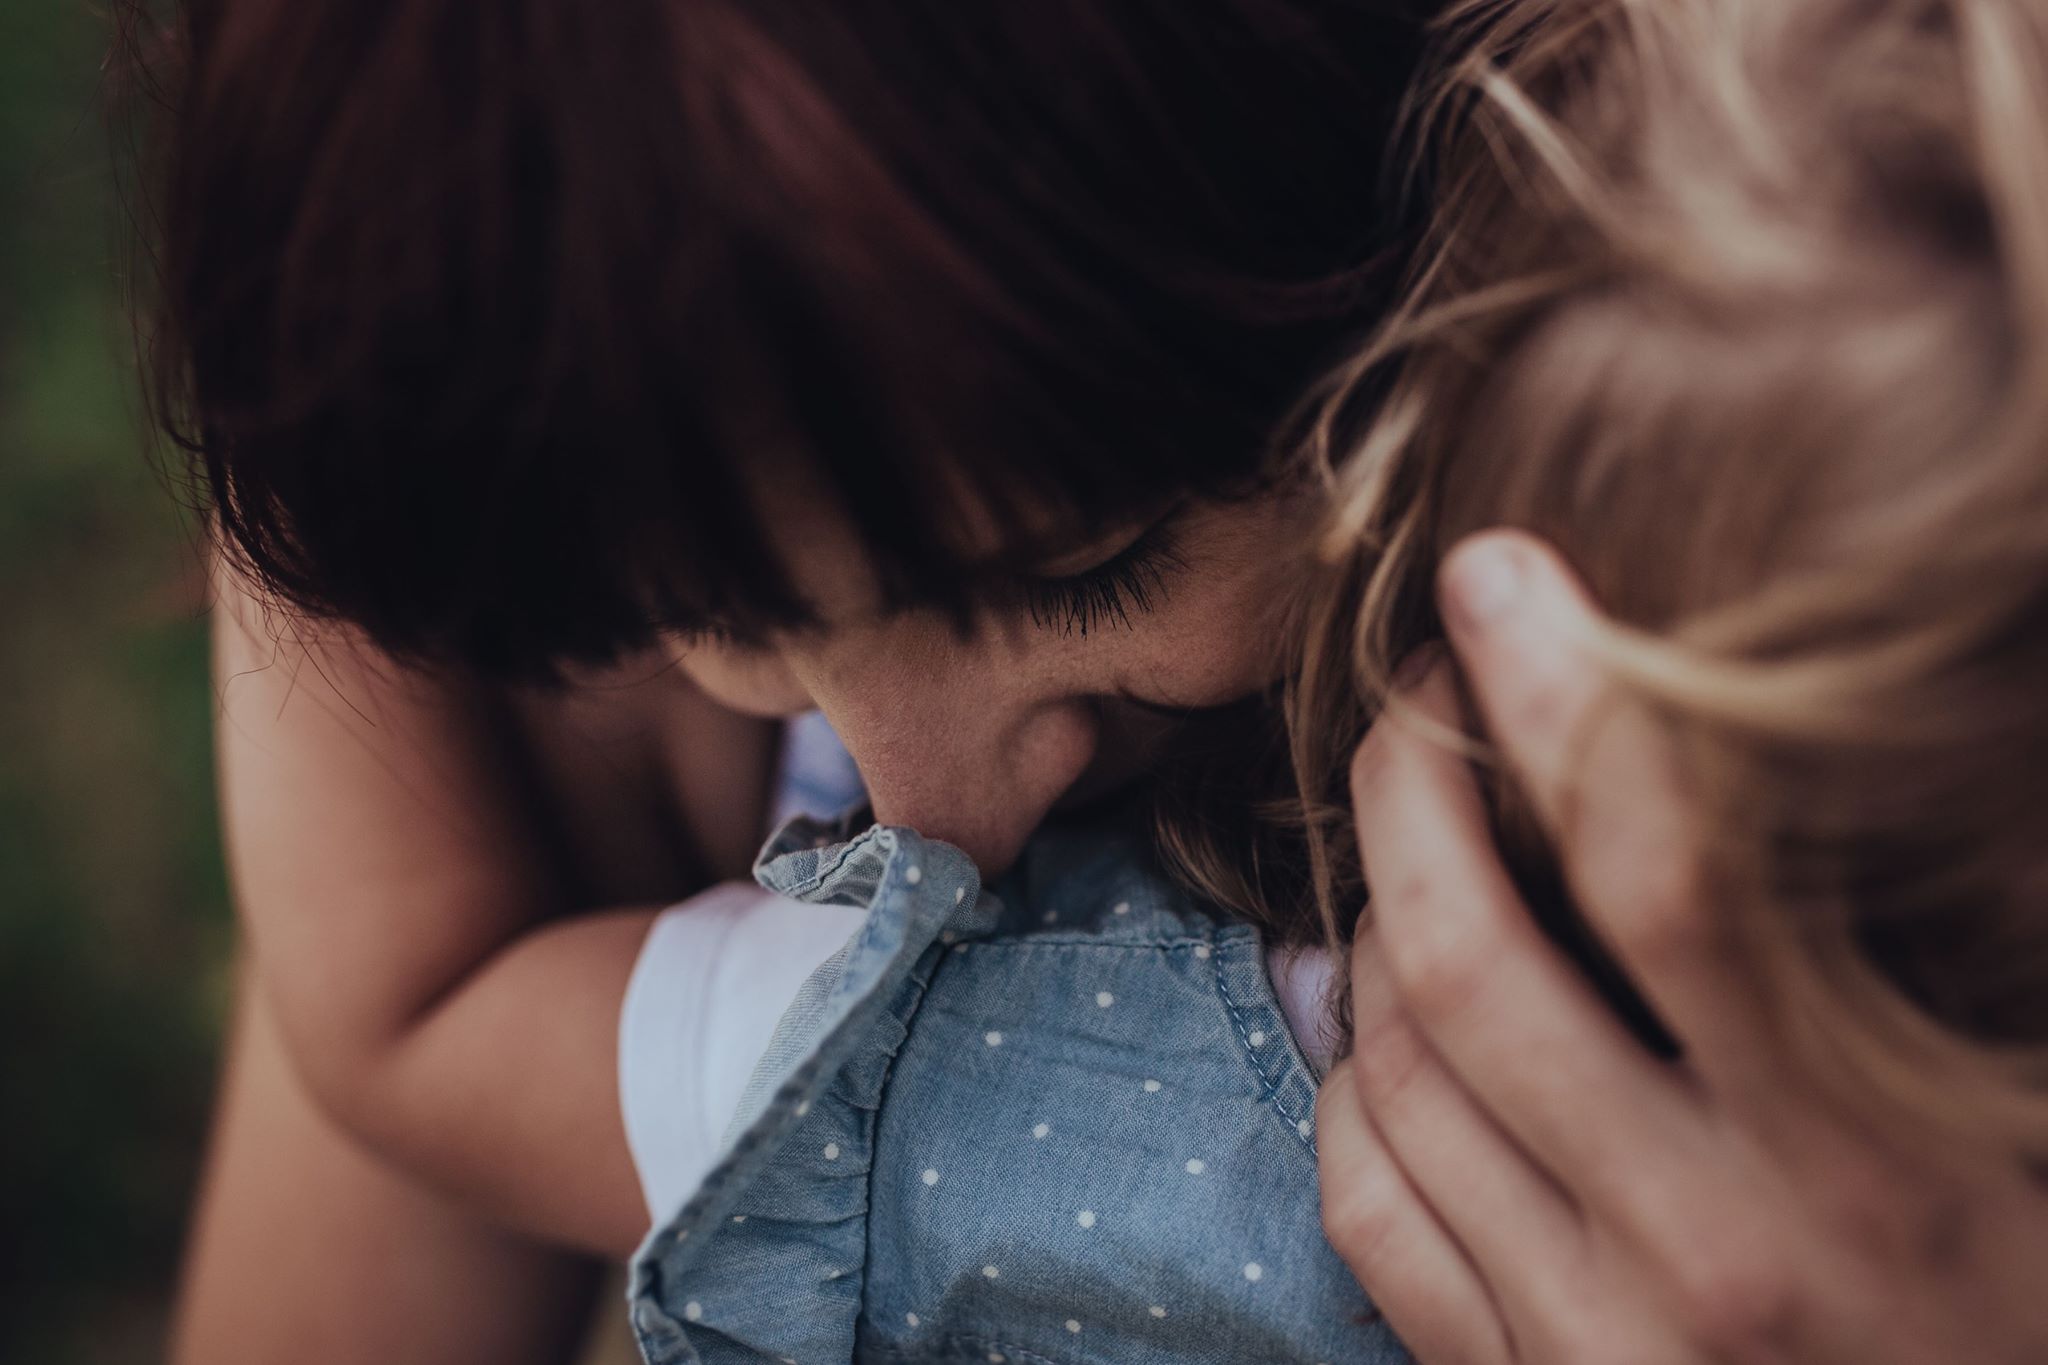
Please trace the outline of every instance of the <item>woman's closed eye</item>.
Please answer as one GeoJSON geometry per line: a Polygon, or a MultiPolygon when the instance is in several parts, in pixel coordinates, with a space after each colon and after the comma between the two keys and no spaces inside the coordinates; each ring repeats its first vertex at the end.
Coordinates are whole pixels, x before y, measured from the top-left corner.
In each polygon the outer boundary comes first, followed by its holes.
{"type": "Polygon", "coordinates": [[[1132,616],[1150,613],[1165,599],[1174,578],[1187,567],[1179,548],[1172,515],[1155,522],[1117,552],[1096,565],[1069,574],[1025,577],[1019,584],[1024,604],[1035,626],[1066,636],[1087,636],[1092,630],[1133,628],[1132,616]]]}

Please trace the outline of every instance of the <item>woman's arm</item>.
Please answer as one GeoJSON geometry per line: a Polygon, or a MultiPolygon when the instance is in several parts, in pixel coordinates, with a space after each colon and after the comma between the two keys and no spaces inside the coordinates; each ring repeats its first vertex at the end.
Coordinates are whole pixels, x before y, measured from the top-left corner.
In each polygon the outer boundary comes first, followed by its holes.
{"type": "MultiPolygon", "coordinates": [[[[339,1126],[309,1092],[270,1003],[292,989],[257,980],[249,961],[241,974],[205,1181],[197,1197],[170,1353],[178,1365],[221,1361],[348,1365],[375,1359],[392,1365],[556,1365],[573,1358],[585,1335],[597,1276],[592,1262],[506,1229],[399,1169],[339,1126]]],[[[427,686],[425,716],[376,683],[399,676],[372,653],[346,649],[340,661],[273,644],[259,607],[228,580],[220,584],[216,616],[216,686],[222,697],[219,746],[225,776],[303,764],[319,781],[309,801],[284,788],[273,794],[293,808],[229,826],[244,913],[268,917],[278,910],[262,890],[285,875],[242,864],[290,863],[292,847],[266,852],[258,841],[266,829],[303,848],[309,881],[327,868],[335,884],[306,898],[308,908],[345,901],[359,863],[372,870],[390,860],[350,844],[318,814],[336,794],[324,782],[320,743],[334,742],[342,749],[339,777],[369,764],[366,789],[359,801],[419,812],[423,832],[455,826],[467,833],[441,851],[477,860],[501,829],[495,853],[513,893],[500,906],[506,928],[565,908],[551,895],[555,879],[536,850],[548,814],[581,818],[605,803],[568,794],[566,812],[551,812],[531,820],[509,783],[483,784],[483,818],[444,791],[436,798],[435,768],[462,756],[445,752],[446,739],[409,743],[408,731],[432,725],[436,708],[469,717],[455,732],[501,773],[498,739],[477,722],[477,700],[427,686]]],[[[758,722],[731,718],[746,734],[719,725],[721,713],[683,716],[688,732],[667,737],[665,749],[679,772],[674,806],[684,828],[679,833],[721,875],[734,875],[757,838],[759,802],[773,750],[758,722]]],[[[594,867],[590,873],[681,896],[694,888],[670,882],[679,870],[594,867]]],[[[606,1018],[603,1057],[578,1070],[609,1085],[616,1074],[606,1018]]],[[[590,855],[638,857],[596,827],[590,855]]],[[[607,1092],[589,1112],[609,1123],[618,1106],[607,1092]]],[[[588,757],[580,750],[555,756],[579,772],[588,757]]],[[[564,733],[581,735],[597,717],[579,716],[564,733]]],[[[550,1151],[544,1155],[579,1164],[586,1153],[550,1151]]],[[[556,1001],[526,1002],[540,1019],[556,1001]]],[[[619,1231],[600,1231],[584,1241],[617,1241],[619,1231]]]]}
{"type": "Polygon", "coordinates": [[[167,1357],[173,1365],[560,1365],[577,1358],[600,1277],[596,1263],[493,1226],[376,1158],[338,1129],[299,1084],[259,990],[243,973],[204,1179],[196,1203],[167,1357]]]}
{"type": "MultiPolygon", "coordinates": [[[[1374,890],[1375,924],[1355,952],[1356,1053],[1330,1076],[1318,1106],[1326,1224],[1330,1239],[1425,1363],[1874,1365],[2048,1361],[2048,1190],[2019,1163],[1914,1148],[1828,1108],[1779,1047],[1689,877],[1695,843],[1680,786],[1654,726],[1611,701],[1582,641],[1592,609],[1557,557],[1524,536],[1477,537],[1448,560],[1442,594],[1453,645],[1489,727],[1555,831],[1577,899],[1685,1049],[1683,1062],[1664,1062],[1639,1045],[1535,926],[1493,851],[1478,790],[1464,761],[1402,725],[1377,726],[1353,767],[1359,831],[1374,890]]],[[[1444,660],[1411,681],[1407,699],[1451,727],[1460,716],[1444,660]]]]}
{"type": "Polygon", "coordinates": [[[562,918],[568,899],[509,763],[503,733],[472,690],[401,668],[342,631],[278,633],[254,600],[226,581],[216,619],[220,770],[230,869],[260,991],[306,1093],[345,1131],[427,1183],[516,1228],[588,1249],[623,1255],[646,1223],[619,1116],[615,1062],[617,1011],[651,908],[562,918]]]}

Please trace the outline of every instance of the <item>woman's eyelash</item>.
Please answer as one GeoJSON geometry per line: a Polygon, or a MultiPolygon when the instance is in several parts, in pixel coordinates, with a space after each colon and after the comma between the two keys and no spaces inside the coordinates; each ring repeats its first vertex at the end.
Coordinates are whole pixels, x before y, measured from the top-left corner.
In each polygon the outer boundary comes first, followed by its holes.
{"type": "Polygon", "coordinates": [[[1170,578],[1186,565],[1168,527],[1163,523],[1155,525],[1109,560],[1083,572],[1056,579],[1027,579],[1023,586],[1028,611],[1035,626],[1065,635],[1087,636],[1092,629],[1131,629],[1133,616],[1149,613],[1164,599],[1170,578]]]}

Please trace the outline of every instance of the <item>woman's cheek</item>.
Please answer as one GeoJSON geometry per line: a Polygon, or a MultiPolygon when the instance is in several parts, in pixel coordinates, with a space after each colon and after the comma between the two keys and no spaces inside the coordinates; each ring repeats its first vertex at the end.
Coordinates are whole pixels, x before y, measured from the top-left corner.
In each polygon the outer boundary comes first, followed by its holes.
{"type": "Polygon", "coordinates": [[[1225,705],[1259,691],[1280,677],[1280,655],[1270,642],[1257,639],[1255,630],[1247,629],[1235,636],[1211,635],[1188,639],[1182,649],[1159,660],[1154,683],[1131,688],[1136,695],[1166,700],[1192,709],[1225,705]]]}
{"type": "Polygon", "coordinates": [[[1288,501],[1274,497],[1209,510],[1208,522],[1191,533],[1202,547],[1194,561],[1200,570],[1172,588],[1155,619],[1157,630],[1144,635],[1145,668],[1152,681],[1134,677],[1129,689],[1138,695],[1193,706],[1213,706],[1235,701],[1280,679],[1289,663],[1287,622],[1309,566],[1300,549],[1308,523],[1288,501]]]}
{"type": "Polygon", "coordinates": [[[1158,632],[1146,640],[1139,667],[1124,683],[1133,695],[1193,708],[1223,705],[1258,691],[1281,677],[1285,667],[1286,584],[1267,574],[1246,574],[1170,604],[1160,615],[1158,632]]]}

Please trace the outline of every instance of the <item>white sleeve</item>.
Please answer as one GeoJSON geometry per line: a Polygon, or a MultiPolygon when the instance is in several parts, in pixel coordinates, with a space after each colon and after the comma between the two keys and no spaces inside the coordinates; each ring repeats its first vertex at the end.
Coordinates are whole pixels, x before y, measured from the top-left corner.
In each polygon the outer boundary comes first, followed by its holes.
{"type": "Polygon", "coordinates": [[[765,1050],[781,1017],[805,980],[852,936],[867,914],[858,907],[810,905],[774,895],[750,883],[726,883],[660,913],[641,949],[621,1009],[618,1083],[625,1131],[647,1205],[655,1223],[665,1222],[686,1202],[720,1155],[722,1136],[738,1108],[752,1069],[765,1050]]]}

